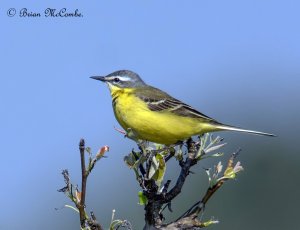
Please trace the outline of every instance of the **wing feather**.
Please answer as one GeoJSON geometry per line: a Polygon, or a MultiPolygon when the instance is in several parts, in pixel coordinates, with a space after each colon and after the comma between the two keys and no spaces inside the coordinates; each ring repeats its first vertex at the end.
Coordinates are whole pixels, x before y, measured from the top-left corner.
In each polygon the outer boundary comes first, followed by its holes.
{"type": "Polygon", "coordinates": [[[192,107],[184,103],[179,100],[172,97],[166,93],[156,88],[147,86],[143,88],[136,91],[136,95],[147,104],[148,108],[152,111],[169,111],[177,115],[187,117],[205,119],[207,120],[214,121],[213,119],[198,111],[192,107]]]}

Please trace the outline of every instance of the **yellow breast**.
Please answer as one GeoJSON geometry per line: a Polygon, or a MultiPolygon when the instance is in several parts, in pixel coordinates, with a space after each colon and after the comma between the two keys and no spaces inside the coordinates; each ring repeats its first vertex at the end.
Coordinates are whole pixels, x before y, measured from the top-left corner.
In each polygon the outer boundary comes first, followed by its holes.
{"type": "Polygon", "coordinates": [[[153,142],[164,144],[172,144],[188,138],[193,135],[199,134],[208,131],[209,127],[198,119],[181,116],[179,116],[169,111],[151,111],[148,107],[146,103],[134,95],[134,89],[123,89],[111,88],[111,92],[113,100],[113,107],[116,118],[120,124],[125,130],[132,129],[139,139],[146,140],[153,142]]]}

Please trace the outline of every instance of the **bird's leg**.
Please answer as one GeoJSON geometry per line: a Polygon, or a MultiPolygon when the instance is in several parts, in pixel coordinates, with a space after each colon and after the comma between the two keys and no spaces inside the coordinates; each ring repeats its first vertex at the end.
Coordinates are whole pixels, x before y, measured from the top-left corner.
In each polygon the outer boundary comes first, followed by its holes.
{"type": "Polygon", "coordinates": [[[114,129],[118,132],[122,134],[126,137],[126,131],[123,130],[114,126],[114,129]]]}
{"type": "Polygon", "coordinates": [[[127,128],[125,136],[126,137],[133,140],[138,143],[142,141],[140,140],[139,140],[137,132],[133,129],[131,128],[127,128]]]}
{"type": "Polygon", "coordinates": [[[126,132],[126,133],[125,137],[129,138],[135,141],[139,147],[142,152],[146,152],[144,151],[147,150],[149,146],[149,142],[145,140],[142,140],[138,138],[138,134],[134,129],[130,128],[128,128],[126,132]]]}

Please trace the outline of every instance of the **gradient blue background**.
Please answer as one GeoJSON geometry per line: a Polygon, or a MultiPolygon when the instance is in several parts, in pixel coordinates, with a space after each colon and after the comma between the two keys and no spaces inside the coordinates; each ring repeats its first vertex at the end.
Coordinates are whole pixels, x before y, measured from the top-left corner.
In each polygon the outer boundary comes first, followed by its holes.
{"type": "MultiPolygon", "coordinates": [[[[70,209],[54,210],[70,203],[64,195],[55,191],[64,186],[60,170],[68,168],[74,183],[80,183],[78,143],[82,136],[94,151],[106,144],[111,147],[108,158],[101,160],[89,178],[87,204],[88,210],[93,210],[100,221],[107,228],[109,224],[112,209],[117,209],[116,217],[129,219],[137,230],[143,227],[143,207],[138,205],[137,193],[139,189],[132,172],[123,164],[123,158],[136,144],[124,138],[112,128],[118,125],[113,115],[109,93],[105,86],[88,78],[92,75],[104,75],[119,69],[130,69],[139,73],[147,83],[157,86],[214,118],[225,123],[277,134],[277,139],[236,133],[220,133],[229,143],[226,149],[228,155],[239,147],[243,149],[240,159],[245,168],[236,181],[229,181],[208,203],[204,218],[208,219],[213,216],[222,222],[210,229],[299,229],[299,152],[300,48],[300,2],[295,0],[193,1],[80,1],[51,1],[47,2],[25,1],[0,1],[1,42],[0,49],[1,153],[1,185],[0,190],[1,204],[0,229],[79,229],[78,215],[70,209]],[[70,11],[78,8],[84,18],[33,18],[7,17],[7,10],[13,7],[19,10],[24,7],[33,12],[42,12],[49,7],[60,9],[66,6],[70,11]]],[[[216,161],[205,161],[196,166],[182,193],[173,205],[175,218],[202,196],[207,186],[207,180],[203,168],[211,166],[216,161]]],[[[170,162],[167,178],[175,179],[178,173],[176,162],[170,162]]]]}

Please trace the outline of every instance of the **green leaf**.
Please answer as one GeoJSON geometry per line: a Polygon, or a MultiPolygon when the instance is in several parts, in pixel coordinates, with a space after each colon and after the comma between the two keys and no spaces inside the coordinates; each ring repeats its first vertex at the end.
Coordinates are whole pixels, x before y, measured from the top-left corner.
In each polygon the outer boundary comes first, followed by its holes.
{"type": "Polygon", "coordinates": [[[152,179],[159,167],[159,162],[157,161],[155,156],[152,157],[151,165],[149,170],[148,179],[152,179]]]}
{"type": "Polygon", "coordinates": [[[137,139],[138,135],[137,134],[133,129],[129,128],[128,127],[126,134],[126,136],[130,139],[134,140],[138,140],[138,137],[137,139]]]}
{"type": "Polygon", "coordinates": [[[218,224],[219,222],[220,221],[216,220],[211,219],[211,220],[204,222],[203,225],[205,227],[207,227],[214,224],[218,224]]]}
{"type": "Polygon", "coordinates": [[[201,160],[209,158],[218,157],[220,157],[224,155],[224,153],[220,152],[217,153],[209,155],[204,155],[203,157],[203,155],[197,158],[198,161],[201,160]]]}
{"type": "Polygon", "coordinates": [[[215,146],[212,146],[208,148],[205,149],[205,152],[206,154],[210,152],[215,151],[225,146],[227,143],[223,143],[215,146]]]}
{"type": "Polygon", "coordinates": [[[236,173],[234,171],[233,167],[229,167],[225,170],[224,175],[224,177],[230,179],[234,179],[236,177],[236,173]]]}
{"type": "Polygon", "coordinates": [[[220,152],[210,155],[212,157],[219,157],[224,155],[224,153],[220,152]]]}
{"type": "Polygon", "coordinates": [[[180,161],[181,160],[183,159],[183,153],[181,148],[179,148],[176,152],[174,156],[175,156],[176,160],[180,161]]]}
{"type": "Polygon", "coordinates": [[[137,169],[139,165],[143,164],[147,159],[147,157],[143,155],[140,155],[139,159],[136,161],[135,162],[133,166],[133,168],[136,168],[137,169]]]}
{"type": "Polygon", "coordinates": [[[115,230],[117,226],[124,224],[123,223],[123,221],[121,220],[116,220],[112,221],[112,223],[110,225],[110,230],[115,230]]]}
{"type": "Polygon", "coordinates": [[[136,162],[135,158],[131,152],[130,154],[124,157],[124,161],[129,168],[133,168],[136,162]]]}
{"type": "Polygon", "coordinates": [[[85,149],[87,153],[88,152],[89,155],[93,154],[92,153],[92,151],[90,147],[86,147],[85,149]]]}
{"type": "Polygon", "coordinates": [[[146,205],[148,201],[146,196],[144,195],[142,191],[139,191],[138,193],[139,203],[137,204],[142,205],[146,205]]]}
{"type": "Polygon", "coordinates": [[[78,214],[79,212],[80,211],[76,208],[70,205],[65,205],[66,208],[69,208],[77,212],[78,214]]]}
{"type": "Polygon", "coordinates": [[[155,157],[158,163],[158,168],[155,173],[153,177],[153,178],[157,183],[160,187],[160,185],[163,180],[165,173],[166,169],[166,165],[163,155],[159,154],[157,154],[156,157],[155,157]]]}
{"type": "Polygon", "coordinates": [[[154,143],[155,149],[158,150],[163,149],[164,145],[156,143],[154,143]]]}

